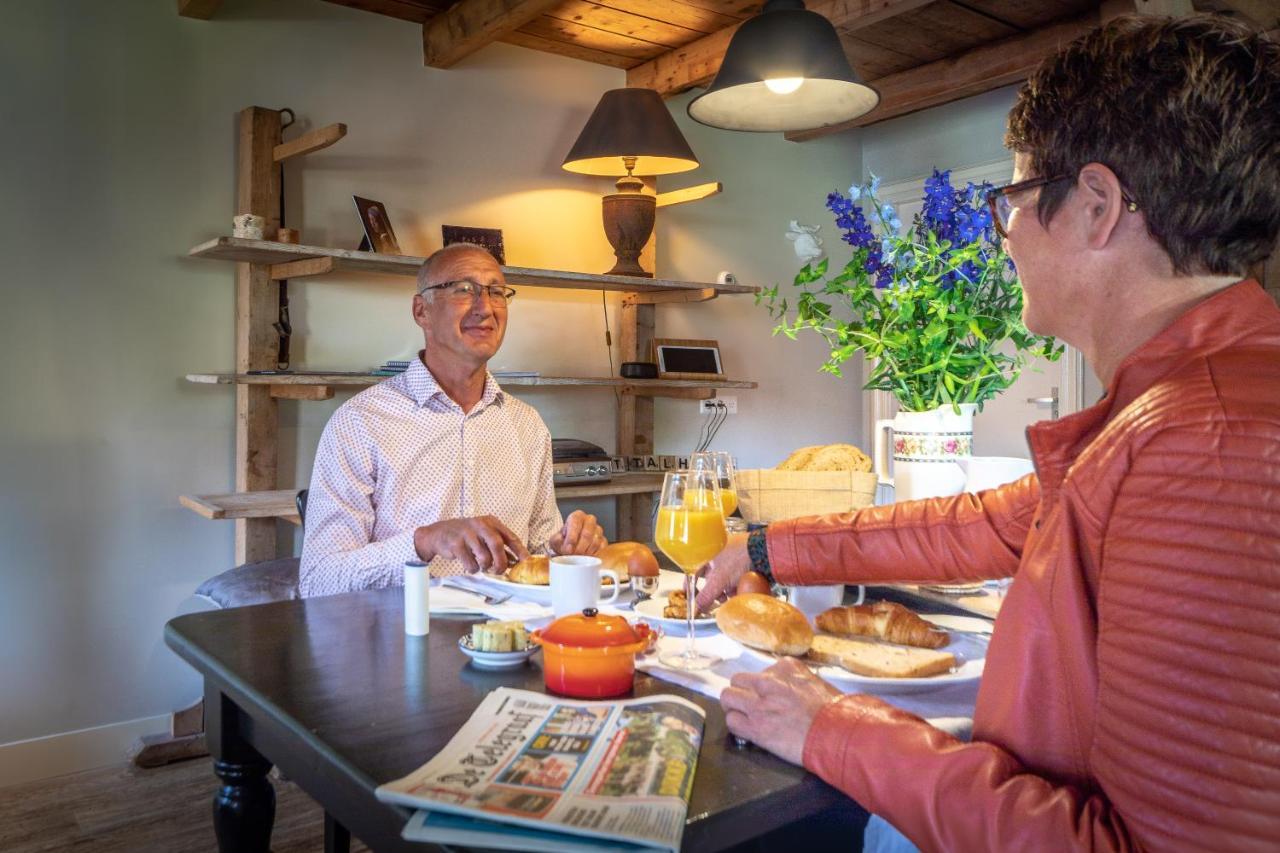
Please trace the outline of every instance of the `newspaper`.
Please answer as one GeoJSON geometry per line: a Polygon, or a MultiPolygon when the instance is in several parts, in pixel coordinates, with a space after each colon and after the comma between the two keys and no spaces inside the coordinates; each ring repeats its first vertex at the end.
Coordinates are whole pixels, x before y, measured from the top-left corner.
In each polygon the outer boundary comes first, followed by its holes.
{"type": "Polygon", "coordinates": [[[419,809],[402,834],[405,839],[522,850],[634,850],[679,851],[706,715],[696,704],[669,694],[614,701],[576,701],[523,690],[499,688],[491,692],[443,750],[415,772],[376,789],[378,799],[419,809]]]}

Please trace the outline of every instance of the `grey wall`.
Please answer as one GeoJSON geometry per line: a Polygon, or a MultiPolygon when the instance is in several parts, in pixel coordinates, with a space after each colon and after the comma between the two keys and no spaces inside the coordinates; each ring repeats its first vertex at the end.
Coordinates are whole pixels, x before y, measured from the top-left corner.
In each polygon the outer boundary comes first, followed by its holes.
{"type": "MultiPolygon", "coordinates": [[[[0,744],[162,714],[196,697],[196,679],[161,643],[161,628],[202,580],[232,565],[232,526],[198,518],[176,504],[180,493],[231,491],[235,408],[230,389],[186,384],[184,373],[225,371],[233,367],[233,267],[183,258],[187,247],[227,231],[234,208],[235,114],[245,106],[292,107],[306,127],[344,121],[351,131],[343,142],[291,165],[286,176],[290,223],[310,242],[353,247],[360,236],[349,197],[354,192],[385,201],[406,253],[437,248],[441,223],[502,227],[511,264],[601,272],[613,262],[599,224],[599,198],[611,182],[566,174],[558,164],[602,91],[624,83],[620,71],[502,45],[489,47],[450,72],[422,68],[419,27],[313,0],[228,0],[210,23],[179,19],[170,1],[3,3],[0,104],[0,241],[4,306],[0,318],[0,631],[0,744]]],[[[846,186],[861,170],[856,138],[801,145],[692,127],[684,122],[704,167],[662,186],[723,180],[725,197],[661,213],[659,272],[700,279],[727,267],[752,284],[789,280],[796,267],[782,230],[790,217],[829,223],[820,203],[828,188],[846,186]]],[[[858,376],[837,382],[815,372],[822,353],[816,343],[770,339],[764,310],[741,298],[658,312],[661,334],[719,338],[731,374],[760,381],[761,390],[738,394],[743,413],[725,427],[717,446],[733,448],[748,464],[769,464],[800,443],[860,438],[858,376]]],[[[412,351],[418,340],[407,313],[412,284],[402,278],[337,277],[292,284],[296,364],[357,369],[412,351]]],[[[608,369],[599,293],[524,290],[513,307],[510,335],[495,365],[528,366],[550,373],[602,375],[608,369]]],[[[614,445],[613,396],[601,390],[527,393],[555,433],[614,445]]],[[[344,395],[329,403],[283,404],[282,487],[306,482],[319,430],[344,395]]],[[[659,448],[688,450],[701,423],[690,401],[659,402],[659,448]]],[[[606,300],[616,328],[618,298],[606,300]]],[[[590,507],[608,516],[608,501],[590,507]]]]}

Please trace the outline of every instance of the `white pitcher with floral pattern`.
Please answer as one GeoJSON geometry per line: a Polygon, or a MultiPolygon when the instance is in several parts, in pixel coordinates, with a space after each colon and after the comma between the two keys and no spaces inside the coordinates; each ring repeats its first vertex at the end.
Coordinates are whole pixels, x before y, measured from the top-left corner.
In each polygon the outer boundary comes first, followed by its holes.
{"type": "Polygon", "coordinates": [[[978,406],[971,404],[959,404],[959,413],[949,404],[924,412],[901,411],[891,420],[880,420],[876,422],[874,463],[879,484],[894,487],[895,501],[959,494],[965,489],[966,474],[956,460],[972,456],[973,417],[978,406]]]}

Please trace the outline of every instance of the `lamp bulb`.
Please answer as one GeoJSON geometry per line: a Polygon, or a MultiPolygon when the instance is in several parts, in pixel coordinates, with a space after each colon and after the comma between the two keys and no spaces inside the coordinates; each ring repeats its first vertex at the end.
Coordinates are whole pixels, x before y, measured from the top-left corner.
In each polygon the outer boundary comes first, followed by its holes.
{"type": "Polygon", "coordinates": [[[764,80],[766,87],[772,92],[776,94],[783,95],[792,93],[799,89],[804,81],[804,77],[788,77],[786,78],[777,78],[764,80]]]}

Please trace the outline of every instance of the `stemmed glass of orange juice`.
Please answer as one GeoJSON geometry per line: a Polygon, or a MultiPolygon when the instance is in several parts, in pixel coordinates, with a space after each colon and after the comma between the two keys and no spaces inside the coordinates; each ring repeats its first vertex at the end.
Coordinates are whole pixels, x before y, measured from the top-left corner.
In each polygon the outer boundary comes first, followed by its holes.
{"type": "Polygon", "coordinates": [[[728,519],[738,508],[738,495],[736,490],[734,462],[731,454],[726,451],[703,451],[694,453],[690,457],[689,466],[691,470],[705,469],[714,471],[719,483],[724,517],[728,519]]]}
{"type": "Polygon", "coordinates": [[[685,652],[660,656],[661,663],[675,668],[693,670],[706,669],[719,659],[698,653],[695,647],[694,626],[696,607],[695,573],[724,548],[727,538],[719,479],[713,471],[702,468],[665,473],[655,526],[655,545],[685,573],[688,626],[688,644],[685,652]]]}

